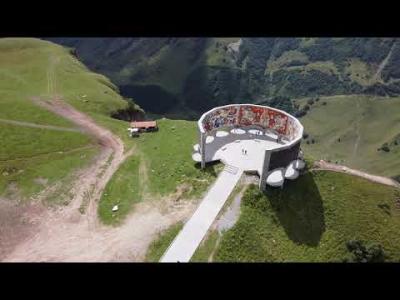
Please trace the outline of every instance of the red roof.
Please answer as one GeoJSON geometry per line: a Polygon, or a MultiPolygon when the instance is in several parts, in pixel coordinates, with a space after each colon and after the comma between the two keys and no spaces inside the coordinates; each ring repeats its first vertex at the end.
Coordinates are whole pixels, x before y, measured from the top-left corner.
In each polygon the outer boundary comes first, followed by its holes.
{"type": "Polygon", "coordinates": [[[157,125],[156,121],[140,121],[138,122],[132,122],[130,123],[131,127],[142,128],[158,127],[157,126],[157,125]]]}

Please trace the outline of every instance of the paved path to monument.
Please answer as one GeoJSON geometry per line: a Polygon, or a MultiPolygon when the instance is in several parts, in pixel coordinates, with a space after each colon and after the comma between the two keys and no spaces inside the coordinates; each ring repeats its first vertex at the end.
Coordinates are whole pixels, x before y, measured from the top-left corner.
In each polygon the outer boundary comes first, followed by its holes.
{"type": "Polygon", "coordinates": [[[192,256],[220,211],[240,178],[243,172],[242,170],[234,167],[227,166],[220,174],[216,181],[207,194],[189,221],[185,225],[165,253],[159,262],[188,262],[192,256]]]}

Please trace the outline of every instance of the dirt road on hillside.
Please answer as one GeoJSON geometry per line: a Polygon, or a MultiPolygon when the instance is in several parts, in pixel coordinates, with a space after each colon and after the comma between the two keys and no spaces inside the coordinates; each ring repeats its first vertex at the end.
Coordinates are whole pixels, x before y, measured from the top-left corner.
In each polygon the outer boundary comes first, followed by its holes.
{"type": "Polygon", "coordinates": [[[73,128],[62,127],[58,126],[50,125],[43,125],[29,122],[4,119],[0,118],[0,123],[8,124],[16,126],[28,127],[41,129],[45,129],[59,131],[79,132],[81,132],[81,130],[73,128]]]}
{"type": "MultiPolygon", "coordinates": [[[[83,113],[77,110],[65,102],[59,99],[48,101],[44,101],[38,98],[31,99],[38,105],[62,117],[71,121],[76,125],[84,132],[94,137],[97,141],[101,149],[100,153],[96,158],[94,163],[80,174],[75,186],[72,189],[74,196],[69,207],[72,209],[78,209],[83,201],[84,197],[90,197],[88,213],[92,213],[90,204],[99,200],[102,192],[107,183],[126,157],[133,153],[130,151],[124,155],[124,145],[120,138],[111,133],[110,131],[96,124],[93,120],[83,113]]],[[[95,219],[92,215],[90,219],[95,226],[95,219]]]]}
{"type": "Polygon", "coordinates": [[[43,219],[36,234],[17,246],[12,253],[5,257],[2,261],[13,262],[126,262],[144,261],[147,248],[156,237],[159,232],[180,221],[185,221],[195,211],[195,203],[191,201],[186,201],[179,204],[172,199],[157,201],[147,201],[136,205],[133,213],[129,215],[124,223],[118,227],[108,227],[101,225],[91,229],[84,216],[70,214],[69,218],[61,211],[56,213],[47,211],[41,218],[43,219]]]}
{"type": "MultiPolygon", "coordinates": [[[[118,227],[108,227],[101,224],[97,217],[97,204],[106,185],[125,158],[133,153],[133,149],[124,153],[124,146],[120,138],[114,135],[108,130],[97,125],[92,119],[61,100],[44,101],[38,98],[32,98],[35,103],[71,121],[83,131],[94,137],[99,143],[101,151],[90,166],[80,171],[72,187],[71,192],[74,196],[68,206],[55,209],[40,209],[40,213],[36,213],[24,216],[27,223],[35,224],[35,232],[30,234],[9,253],[4,255],[3,261],[139,261],[143,260],[148,246],[158,232],[179,221],[185,220],[195,209],[195,202],[177,202],[170,198],[162,201],[146,201],[135,206],[135,211],[127,217],[126,222],[118,227]],[[79,212],[79,208],[85,200],[88,204],[85,215],[79,212]]],[[[41,206],[39,200],[36,205],[41,206]]]]}
{"type": "Polygon", "coordinates": [[[376,80],[381,79],[381,75],[382,71],[385,67],[389,61],[392,55],[394,47],[395,47],[396,43],[394,42],[391,47],[390,52],[389,50],[388,54],[379,65],[377,69],[377,70],[373,76],[373,81],[378,81],[376,80]]]}
{"type": "Polygon", "coordinates": [[[362,171],[349,168],[345,166],[326,162],[327,161],[321,160],[320,161],[316,161],[314,164],[314,170],[326,170],[344,173],[364,178],[371,181],[386,185],[391,186],[398,188],[400,188],[400,183],[390,178],[381,176],[373,175],[362,171]]]}

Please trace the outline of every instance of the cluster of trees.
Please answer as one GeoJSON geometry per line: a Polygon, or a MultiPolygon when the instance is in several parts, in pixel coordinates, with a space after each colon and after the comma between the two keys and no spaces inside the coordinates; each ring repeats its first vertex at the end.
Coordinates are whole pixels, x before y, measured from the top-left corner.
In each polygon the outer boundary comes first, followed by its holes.
{"type": "Polygon", "coordinates": [[[360,240],[351,240],[346,243],[346,247],[349,253],[348,257],[344,259],[344,262],[355,262],[359,263],[368,262],[384,262],[386,257],[384,250],[381,245],[375,243],[371,243],[367,244],[360,240]]]}
{"type": "Polygon", "coordinates": [[[376,83],[376,84],[366,87],[362,92],[366,94],[376,95],[381,96],[396,96],[400,94],[400,87],[398,84],[394,83],[388,84],[376,83]]]}
{"type": "Polygon", "coordinates": [[[352,82],[350,83],[342,81],[339,77],[333,74],[329,74],[316,70],[310,70],[306,72],[302,72],[301,70],[292,70],[280,69],[274,73],[271,84],[276,86],[279,93],[285,94],[292,97],[303,97],[318,94],[322,95],[345,94],[353,93],[356,88],[357,90],[357,84],[352,82]]]}
{"type": "Polygon", "coordinates": [[[291,114],[295,113],[295,111],[296,111],[294,106],[293,103],[289,97],[281,96],[270,97],[266,102],[266,105],[279,109],[283,110],[291,114]]]}
{"type": "MultiPolygon", "coordinates": [[[[295,97],[309,96],[316,92],[323,95],[344,94],[359,94],[363,93],[384,96],[395,96],[400,94],[400,85],[397,83],[376,84],[372,86],[364,87],[356,82],[352,81],[345,71],[348,59],[352,57],[356,57],[368,64],[378,65],[384,60],[392,49],[392,53],[388,62],[382,72],[382,77],[386,81],[392,78],[400,78],[400,42],[392,38],[345,38],[341,39],[329,38],[319,38],[311,45],[305,47],[301,46],[300,39],[290,38],[283,39],[277,38],[272,41],[272,50],[269,54],[276,59],[286,51],[295,49],[307,55],[310,62],[319,61],[333,61],[341,77],[334,74],[328,74],[315,70],[304,72],[298,69],[294,70],[281,69],[274,73],[272,82],[268,85],[277,87],[273,89],[279,93],[295,97]]],[[[284,67],[295,66],[300,66],[306,63],[299,60],[292,60],[284,67]]],[[[260,69],[264,62],[260,60],[260,69]]],[[[268,77],[264,80],[268,81],[268,77]]]]}
{"type": "MultiPolygon", "coordinates": [[[[319,102],[320,98],[316,96],[312,97],[308,100],[306,105],[301,109],[300,110],[298,105],[297,105],[294,107],[298,110],[295,112],[295,116],[298,118],[302,118],[301,117],[305,116],[310,109],[313,104],[317,102],[319,102]]],[[[323,105],[326,105],[326,102],[323,102],[323,105]]]]}
{"type": "Polygon", "coordinates": [[[246,57],[241,56],[240,60],[242,61],[247,57],[246,71],[252,74],[256,75],[256,79],[262,81],[264,76],[264,72],[267,64],[267,62],[271,55],[272,51],[274,47],[275,38],[244,38],[241,46],[240,51],[246,54],[246,57]]]}
{"type": "Polygon", "coordinates": [[[274,44],[271,53],[272,56],[276,58],[280,57],[284,52],[292,50],[298,49],[300,45],[300,39],[298,38],[277,38],[274,40],[274,44]]]}
{"type": "Polygon", "coordinates": [[[314,138],[311,139],[306,141],[306,144],[309,144],[307,145],[311,144],[315,144],[315,142],[316,142],[314,138]]]}
{"type": "Polygon", "coordinates": [[[400,145],[400,134],[397,135],[397,136],[393,138],[394,139],[389,142],[387,142],[383,143],[381,147],[377,149],[379,151],[390,152],[392,147],[396,147],[396,146],[400,145]]]}
{"type": "Polygon", "coordinates": [[[315,139],[310,137],[310,135],[306,132],[304,132],[303,135],[303,139],[306,140],[306,144],[315,144],[316,142],[316,140],[315,139]]]}
{"type": "Polygon", "coordinates": [[[388,144],[386,143],[384,143],[381,147],[377,149],[379,151],[390,152],[390,148],[388,144]]]}
{"type": "Polygon", "coordinates": [[[248,79],[247,74],[243,73],[240,69],[235,69],[212,66],[200,66],[191,72],[184,83],[183,94],[183,99],[187,106],[196,111],[202,112],[216,106],[239,101],[249,101],[250,97],[249,92],[248,79]]]}
{"type": "Polygon", "coordinates": [[[342,62],[351,57],[356,57],[368,63],[378,64],[384,59],[389,52],[395,40],[393,39],[369,38],[346,38],[342,39],[326,38],[318,38],[312,46],[301,49],[309,57],[310,61],[327,61],[342,62]]]}
{"type": "Polygon", "coordinates": [[[285,67],[292,67],[303,66],[307,64],[308,62],[305,60],[294,59],[282,65],[285,67]]]}

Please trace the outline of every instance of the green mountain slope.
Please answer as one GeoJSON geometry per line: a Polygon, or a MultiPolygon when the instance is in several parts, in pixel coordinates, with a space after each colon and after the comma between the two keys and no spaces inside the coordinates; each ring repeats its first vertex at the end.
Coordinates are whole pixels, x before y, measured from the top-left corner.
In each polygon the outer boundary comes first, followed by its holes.
{"type": "MultiPolygon", "coordinates": [[[[103,75],[91,72],[77,59],[70,50],[46,41],[35,39],[0,39],[0,62],[2,78],[0,82],[0,137],[2,141],[0,152],[0,199],[5,198],[19,200],[27,200],[43,191],[49,203],[68,202],[70,184],[74,179],[74,172],[90,163],[99,150],[97,142],[87,135],[82,133],[70,122],[34,104],[33,96],[46,100],[60,98],[91,117],[100,125],[109,129],[123,140],[126,151],[133,149],[134,153],[121,166],[108,183],[99,205],[99,215],[101,220],[108,224],[119,224],[133,208],[133,204],[139,202],[148,197],[158,199],[173,194],[179,189],[181,193],[179,197],[191,198],[199,196],[215,178],[219,167],[211,166],[204,172],[192,161],[191,153],[197,138],[196,122],[163,119],[158,121],[160,131],[143,135],[136,139],[130,138],[127,133],[128,123],[110,117],[119,111],[125,112],[128,107],[140,114],[139,108],[119,95],[118,88],[103,75]],[[118,202],[121,210],[111,213],[111,209],[118,202]]],[[[79,211],[85,212],[87,203],[83,201],[79,211]]]]}
{"type": "MultiPolygon", "coordinates": [[[[27,199],[53,186],[53,192],[46,200],[56,204],[58,199],[68,199],[68,188],[74,171],[88,164],[98,152],[98,146],[90,137],[82,133],[70,122],[33,104],[32,97],[48,100],[60,97],[121,137],[127,149],[133,147],[136,152],[124,162],[107,185],[98,207],[100,218],[104,223],[116,225],[123,221],[136,203],[147,198],[157,199],[174,194],[178,200],[193,197],[199,198],[216,177],[221,165],[214,165],[202,172],[191,158],[192,145],[197,139],[196,122],[159,119],[160,131],[143,135],[137,139],[128,138],[125,122],[109,117],[117,111],[127,109],[130,104],[117,92],[121,88],[131,87],[130,75],[141,79],[134,84],[142,87],[155,85],[165,93],[174,97],[165,109],[171,114],[187,112],[194,116],[208,106],[239,100],[240,92],[255,95],[254,100],[260,103],[269,95],[263,90],[271,68],[282,69],[281,61],[295,57],[300,61],[305,61],[305,56],[288,46],[279,52],[275,39],[264,39],[252,42],[260,44],[242,53],[236,39],[189,39],[191,45],[171,39],[171,45],[161,47],[139,40],[136,51],[142,53],[144,42],[148,47],[146,57],[132,56],[132,65],[120,75],[119,89],[104,76],[89,71],[74,55],[73,51],[43,40],[31,39],[0,39],[0,136],[2,143],[0,151],[0,198],[27,199]],[[269,65],[270,55],[285,56],[274,65],[269,65]],[[139,70],[150,73],[140,78],[134,64],[143,64],[139,70]],[[121,209],[114,213],[111,209],[117,202],[121,209]],[[199,54],[193,55],[193,49],[201,49],[199,54]],[[177,66],[182,66],[182,70],[170,71],[177,66]]],[[[350,239],[359,239],[380,243],[391,260],[398,261],[398,200],[400,195],[393,189],[347,175],[322,172],[310,173],[287,185],[286,189],[261,196],[253,187],[242,202],[242,213],[236,226],[225,234],[215,254],[216,260],[285,261],[340,261],[346,254],[344,243],[350,239]]],[[[316,158],[345,159],[349,165],[389,175],[396,175],[400,140],[398,123],[399,98],[342,96],[338,97],[322,97],[312,105],[302,120],[309,135],[304,144],[307,153],[316,158]],[[306,141],[312,139],[316,140],[308,145],[306,141]]],[[[377,66],[380,76],[365,76],[357,80],[367,85],[375,79],[382,85],[396,84],[396,69],[387,67],[397,58],[394,46],[377,66]]],[[[120,52],[121,45],[106,54],[115,58],[115,69],[110,74],[117,74],[124,63],[122,54],[130,55],[133,48],[132,41],[123,46],[126,52],[120,52]]],[[[101,46],[92,54],[100,69],[110,64],[101,47],[110,47],[98,39],[101,46]]],[[[337,72],[337,63],[333,61],[322,66],[318,63],[307,63],[307,68],[319,68],[327,72],[337,72]]],[[[362,64],[362,57],[351,66],[353,74],[369,72],[371,64],[362,64]]],[[[312,47],[316,40],[301,40],[301,47],[312,47]]],[[[287,98],[282,94],[282,98],[273,98],[274,105],[283,105],[287,98]]],[[[295,100],[301,110],[309,99],[295,100]]]]}
{"type": "Polygon", "coordinates": [[[345,94],[368,94],[384,96],[395,96],[400,94],[399,75],[400,40],[395,38],[197,38],[98,38],[94,39],[82,38],[60,38],[52,40],[75,48],[80,58],[91,68],[107,75],[120,87],[123,94],[135,98],[140,105],[150,112],[188,118],[194,117],[213,106],[222,104],[240,102],[267,102],[272,97],[282,96],[286,99],[309,96],[345,94]]]}
{"type": "Polygon", "coordinates": [[[129,105],[118,93],[117,88],[103,75],[92,73],[65,48],[49,42],[36,39],[18,39],[8,38],[0,40],[0,134],[2,145],[0,152],[0,197],[24,199],[36,194],[62,180],[64,187],[54,191],[54,196],[58,193],[67,193],[71,172],[87,164],[97,151],[97,144],[88,136],[78,131],[72,123],[34,104],[31,98],[38,97],[47,100],[58,95],[74,106],[96,118],[109,115],[116,110],[125,108],[129,105]]]}
{"type": "Polygon", "coordinates": [[[138,104],[147,111],[160,114],[168,112],[171,116],[177,113],[181,117],[187,119],[194,115],[199,111],[218,103],[224,103],[227,98],[231,99],[232,89],[241,85],[233,58],[226,55],[229,43],[239,40],[234,38],[218,39],[194,38],[106,38],[86,39],[72,38],[68,39],[60,38],[51,40],[75,48],[80,59],[91,68],[108,76],[119,86],[123,95],[137,99],[138,104]],[[203,100],[209,98],[210,104],[203,100]]]}
{"type": "MultiPolygon", "coordinates": [[[[334,96],[332,97],[322,97],[311,105],[309,112],[300,119],[308,134],[307,138],[303,141],[302,146],[306,153],[316,159],[330,160],[333,162],[337,161],[342,164],[358,169],[377,174],[388,176],[400,176],[400,97],[394,97],[389,98],[369,96],[334,96]]],[[[303,99],[296,102],[302,107],[307,104],[308,99],[303,99]]]]}
{"type": "Polygon", "coordinates": [[[374,243],[381,245],[386,255],[386,261],[398,262],[400,258],[399,253],[400,241],[397,233],[400,227],[400,212],[398,204],[400,194],[397,189],[370,182],[364,179],[345,174],[323,171],[316,171],[306,173],[293,182],[288,181],[283,190],[277,189],[270,190],[263,195],[255,185],[247,189],[242,199],[240,216],[235,225],[223,233],[220,238],[216,232],[211,233],[209,237],[196,252],[193,261],[207,261],[212,254],[213,261],[220,262],[340,262],[350,256],[345,244],[351,240],[360,240],[368,244],[374,243]]]}

